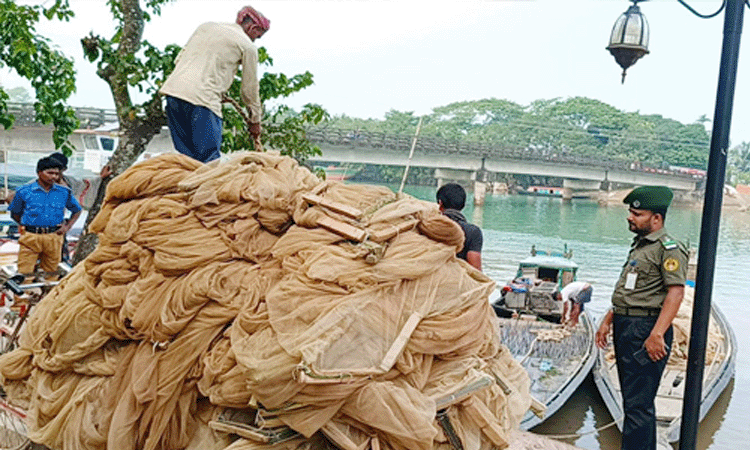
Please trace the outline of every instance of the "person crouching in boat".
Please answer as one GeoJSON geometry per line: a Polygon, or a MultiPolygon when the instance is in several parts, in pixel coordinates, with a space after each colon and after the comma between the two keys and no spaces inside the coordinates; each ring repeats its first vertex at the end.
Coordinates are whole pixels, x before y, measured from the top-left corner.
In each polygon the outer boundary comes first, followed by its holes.
{"type": "Polygon", "coordinates": [[[567,284],[559,294],[559,300],[563,300],[563,314],[561,323],[574,328],[578,322],[580,313],[584,310],[584,304],[590,301],[593,290],[593,288],[589,283],[581,281],[576,281],[567,284]]]}
{"type": "Polygon", "coordinates": [[[609,334],[612,327],[616,363],[623,400],[624,420],[622,430],[622,450],[656,450],[656,427],[655,400],[661,377],[667,362],[673,337],[672,322],[678,311],[683,298],[688,258],[688,253],[684,246],[670,237],[664,227],[665,215],[673,197],[671,189],[661,186],[646,186],[634,189],[625,197],[624,202],[629,205],[628,223],[630,231],[636,233],[631,248],[612,296],[613,307],[605,316],[596,334],[596,344],[602,349],[606,347],[609,334]]]}

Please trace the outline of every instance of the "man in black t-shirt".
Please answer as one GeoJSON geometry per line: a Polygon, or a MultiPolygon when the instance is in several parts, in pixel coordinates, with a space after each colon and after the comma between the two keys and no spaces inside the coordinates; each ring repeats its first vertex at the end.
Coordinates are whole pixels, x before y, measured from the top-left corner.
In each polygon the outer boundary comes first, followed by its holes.
{"type": "Polygon", "coordinates": [[[456,256],[465,260],[472,266],[481,271],[481,253],[483,242],[483,236],[480,228],[473,224],[469,223],[461,212],[465,205],[466,193],[463,187],[455,183],[448,183],[439,188],[437,192],[436,197],[441,212],[446,216],[458,223],[464,232],[465,238],[464,247],[456,256]]]}

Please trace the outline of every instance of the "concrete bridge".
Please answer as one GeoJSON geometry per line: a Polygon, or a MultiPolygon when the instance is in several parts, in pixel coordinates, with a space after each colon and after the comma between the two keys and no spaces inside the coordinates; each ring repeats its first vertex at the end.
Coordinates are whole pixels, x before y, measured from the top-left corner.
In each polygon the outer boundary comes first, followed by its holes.
{"type": "MultiPolygon", "coordinates": [[[[700,187],[704,180],[702,176],[655,168],[614,160],[567,155],[555,151],[501,147],[493,144],[471,143],[424,137],[419,137],[409,166],[434,168],[438,185],[450,180],[489,183],[500,179],[499,174],[521,174],[563,178],[564,196],[571,196],[573,191],[581,190],[590,191],[605,188],[610,183],[629,185],[664,185],[679,191],[691,192],[700,187]]],[[[312,161],[333,161],[343,163],[361,163],[400,166],[406,166],[413,141],[413,137],[372,133],[355,133],[345,130],[331,130],[319,128],[308,131],[308,137],[322,149],[322,155],[311,158],[312,161]]]]}
{"type": "MultiPolygon", "coordinates": [[[[678,191],[691,192],[701,187],[705,179],[701,176],[654,168],[616,160],[568,155],[555,150],[505,147],[495,144],[464,142],[421,136],[417,140],[410,166],[432,168],[438,185],[451,180],[475,183],[475,188],[481,191],[490,183],[501,180],[505,174],[520,174],[563,178],[564,196],[572,196],[574,191],[594,191],[607,188],[610,183],[629,185],[666,185],[678,191]]],[[[330,129],[319,127],[308,131],[308,138],[321,148],[323,155],[310,158],[312,162],[318,161],[406,166],[413,141],[413,136],[330,129]]],[[[35,151],[45,153],[53,151],[50,128],[41,126],[33,121],[33,105],[8,103],[9,111],[16,116],[15,127],[9,130],[0,130],[0,149],[8,153],[35,151]]],[[[77,108],[76,113],[84,129],[78,131],[72,138],[78,148],[88,148],[86,135],[97,134],[92,129],[106,125],[116,129],[117,118],[114,111],[94,108],[77,108]]],[[[153,153],[174,151],[166,128],[149,144],[147,151],[153,153]]]]}

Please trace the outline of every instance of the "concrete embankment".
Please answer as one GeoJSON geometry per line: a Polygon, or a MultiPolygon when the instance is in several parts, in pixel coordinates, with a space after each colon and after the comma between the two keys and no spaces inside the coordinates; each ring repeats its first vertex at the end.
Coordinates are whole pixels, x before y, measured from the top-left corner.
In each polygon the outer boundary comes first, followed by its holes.
{"type": "MultiPolygon", "coordinates": [[[[743,211],[750,211],[750,193],[739,192],[734,188],[727,186],[724,191],[722,208],[743,211]]],[[[596,200],[603,205],[621,205],[624,198],[630,192],[630,188],[623,190],[616,190],[607,192],[601,191],[597,194],[592,193],[591,198],[596,200]]],[[[672,204],[687,207],[703,208],[703,197],[688,193],[683,194],[677,193],[672,204]]]]}

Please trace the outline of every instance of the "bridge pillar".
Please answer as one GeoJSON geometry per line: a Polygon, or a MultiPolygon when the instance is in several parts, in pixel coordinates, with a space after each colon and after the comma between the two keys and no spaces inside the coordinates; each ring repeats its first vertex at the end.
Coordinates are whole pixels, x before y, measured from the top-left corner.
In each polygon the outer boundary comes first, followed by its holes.
{"type": "Polygon", "coordinates": [[[593,191],[600,192],[602,185],[602,181],[594,180],[587,180],[564,178],[563,183],[562,199],[567,202],[571,201],[573,197],[573,193],[576,191],[593,191]]]}
{"type": "Polygon", "coordinates": [[[564,187],[562,190],[562,201],[564,202],[568,202],[572,201],[573,194],[573,190],[570,188],[564,187]]]}
{"type": "Polygon", "coordinates": [[[483,228],[483,220],[484,214],[483,205],[476,205],[473,210],[472,218],[471,222],[481,228],[483,228]]]}
{"type": "Polygon", "coordinates": [[[505,182],[499,181],[495,181],[491,183],[490,184],[490,190],[492,194],[507,194],[509,189],[507,183],[505,182]]]}
{"type": "Polygon", "coordinates": [[[594,180],[585,180],[565,178],[563,180],[563,187],[572,190],[581,190],[596,191],[600,190],[602,185],[602,181],[594,180]]]}
{"type": "Polygon", "coordinates": [[[474,186],[474,206],[480,206],[484,205],[485,198],[487,187],[487,183],[479,181],[475,181],[474,186]]]}
{"type": "Polygon", "coordinates": [[[448,182],[457,181],[472,182],[476,180],[476,171],[470,170],[469,170],[438,168],[434,170],[434,176],[437,181],[438,188],[448,182]]]}

